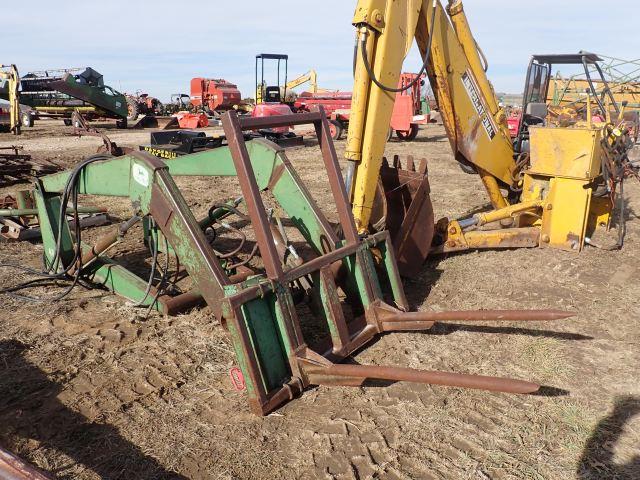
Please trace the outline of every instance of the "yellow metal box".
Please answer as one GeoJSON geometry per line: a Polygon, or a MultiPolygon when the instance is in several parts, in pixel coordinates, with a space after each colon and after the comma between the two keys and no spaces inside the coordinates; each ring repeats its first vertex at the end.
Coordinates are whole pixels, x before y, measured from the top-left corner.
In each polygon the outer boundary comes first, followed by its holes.
{"type": "Polygon", "coordinates": [[[602,129],[592,128],[571,127],[567,128],[559,127],[542,127],[534,126],[529,128],[530,136],[531,167],[529,173],[557,177],[580,179],[595,179],[601,172],[601,159],[602,151],[600,143],[602,138],[602,129]]]}

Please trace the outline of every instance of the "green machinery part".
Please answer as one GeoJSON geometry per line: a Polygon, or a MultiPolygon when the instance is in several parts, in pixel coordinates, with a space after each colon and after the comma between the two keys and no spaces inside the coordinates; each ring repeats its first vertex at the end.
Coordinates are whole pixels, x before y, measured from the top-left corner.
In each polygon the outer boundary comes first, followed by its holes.
{"type": "MultiPolygon", "coordinates": [[[[77,193],[129,198],[134,218],[151,218],[192,279],[193,296],[201,296],[230,333],[252,411],[265,415],[313,384],[362,385],[367,379],[402,380],[517,393],[535,392],[540,386],[524,381],[403,368],[340,364],[350,355],[384,332],[427,330],[435,324],[428,312],[409,313],[388,232],[384,231],[365,238],[358,237],[324,111],[280,117],[239,119],[234,111],[222,117],[228,146],[163,161],[146,152],[90,163],[78,172],[77,193]],[[178,176],[237,177],[264,269],[237,282],[213,249],[173,179],[178,176]],[[265,140],[246,141],[241,131],[303,123],[314,124],[340,224],[341,237],[325,217],[280,148],[265,140]],[[268,190],[310,248],[312,257],[289,266],[279,254],[261,193],[268,190]],[[327,328],[326,342],[317,342],[304,330],[306,320],[298,310],[297,294],[304,283],[303,291],[316,307],[314,312],[327,328]]],[[[65,219],[60,217],[61,196],[72,173],[65,172],[40,178],[33,193],[39,213],[45,256],[50,265],[54,257],[60,258],[61,268],[69,268],[74,261],[74,241],[65,219]]],[[[118,240],[116,233],[102,245],[82,246],[88,260],[79,264],[83,276],[133,301],[152,304],[155,298],[144,299],[147,282],[103,254],[105,246],[118,240]]],[[[474,319],[516,319],[503,312],[483,312],[474,319]]],[[[459,313],[438,316],[438,320],[460,320],[468,317],[459,313]]],[[[171,299],[158,300],[158,309],[167,309],[171,299]]],[[[529,312],[534,318],[541,312],[529,312]]]]}

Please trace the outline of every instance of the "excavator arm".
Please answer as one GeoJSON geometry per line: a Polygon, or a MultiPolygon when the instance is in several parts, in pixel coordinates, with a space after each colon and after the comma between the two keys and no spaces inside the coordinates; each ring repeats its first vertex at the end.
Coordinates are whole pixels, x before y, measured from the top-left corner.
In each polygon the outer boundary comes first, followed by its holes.
{"type": "Polygon", "coordinates": [[[292,80],[286,84],[286,90],[292,90],[295,88],[308,82],[310,83],[311,93],[318,93],[317,75],[316,71],[312,69],[308,72],[292,80]]]}
{"type": "MultiPolygon", "coordinates": [[[[493,88],[486,75],[487,63],[471,31],[461,0],[449,0],[445,8],[439,0],[359,0],[353,21],[357,31],[354,89],[346,155],[348,163],[346,175],[353,213],[359,233],[385,228],[390,231],[400,270],[404,276],[415,276],[427,254],[487,248],[551,247],[578,252],[587,244],[596,245],[591,237],[598,231],[610,230],[614,204],[622,199],[615,188],[624,178],[615,172],[623,171],[628,162],[626,153],[632,144],[624,119],[618,118],[615,125],[595,125],[589,108],[586,121],[564,126],[548,123],[545,103],[525,102],[523,114],[538,117],[539,123],[526,126],[526,143],[523,124],[516,150],[510,137],[505,114],[498,104],[493,88]],[[480,175],[494,210],[458,220],[441,219],[434,228],[425,161],[416,172],[414,160],[409,158],[405,169],[397,158],[392,165],[383,157],[402,64],[415,39],[425,63],[416,78],[426,72],[435,95],[455,159],[480,175]],[[620,155],[613,154],[614,145],[620,146],[620,155]],[[529,113],[537,108],[542,114],[529,113]]],[[[588,65],[593,63],[604,81],[596,55],[581,52],[577,55],[535,56],[533,64],[570,64],[583,65],[589,79],[588,65]]],[[[618,228],[618,239],[613,248],[621,248],[625,228],[618,228]]],[[[527,74],[526,92],[532,84],[531,74],[527,74]]],[[[591,87],[593,99],[599,97],[591,87]]]]}
{"type": "Polygon", "coordinates": [[[494,208],[505,208],[509,204],[500,191],[500,186],[513,185],[512,172],[515,166],[513,151],[505,115],[499,105],[485,71],[481,52],[472,34],[460,0],[450,0],[445,10],[439,0],[409,0],[402,2],[382,0],[359,0],[353,22],[357,30],[354,89],[346,155],[349,162],[347,177],[356,222],[361,233],[366,231],[370,223],[395,97],[394,87],[397,85],[403,62],[415,39],[426,65],[427,74],[438,103],[449,140],[456,159],[460,162],[474,167],[481,177],[494,208]]]}

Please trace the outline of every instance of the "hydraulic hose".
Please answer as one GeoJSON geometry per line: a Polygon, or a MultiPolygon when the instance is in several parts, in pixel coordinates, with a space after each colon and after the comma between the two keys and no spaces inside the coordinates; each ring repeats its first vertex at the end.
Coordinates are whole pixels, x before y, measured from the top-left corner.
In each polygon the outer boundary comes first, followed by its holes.
{"type": "Polygon", "coordinates": [[[396,88],[389,87],[383,84],[377,79],[369,62],[366,43],[367,39],[366,35],[360,40],[360,49],[363,62],[368,75],[376,86],[385,91],[392,93],[400,93],[408,90],[418,83],[427,69],[434,35],[433,29],[435,20],[437,0],[433,0],[433,4],[431,20],[432,31],[429,36],[429,40],[423,64],[420,70],[413,81],[404,87],[396,88]]]}

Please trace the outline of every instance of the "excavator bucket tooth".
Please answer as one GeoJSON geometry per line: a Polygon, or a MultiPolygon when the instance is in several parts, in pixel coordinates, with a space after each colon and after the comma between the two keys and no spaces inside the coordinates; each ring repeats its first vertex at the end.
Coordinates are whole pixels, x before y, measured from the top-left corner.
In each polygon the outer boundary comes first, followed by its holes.
{"type": "Polygon", "coordinates": [[[426,159],[421,160],[417,168],[413,157],[409,156],[404,169],[401,160],[396,154],[390,166],[388,159],[384,158],[380,172],[380,183],[377,190],[371,223],[375,231],[385,227],[390,232],[401,276],[412,278],[417,276],[431,248],[435,227],[433,208],[430,198],[430,189],[426,159]]]}

